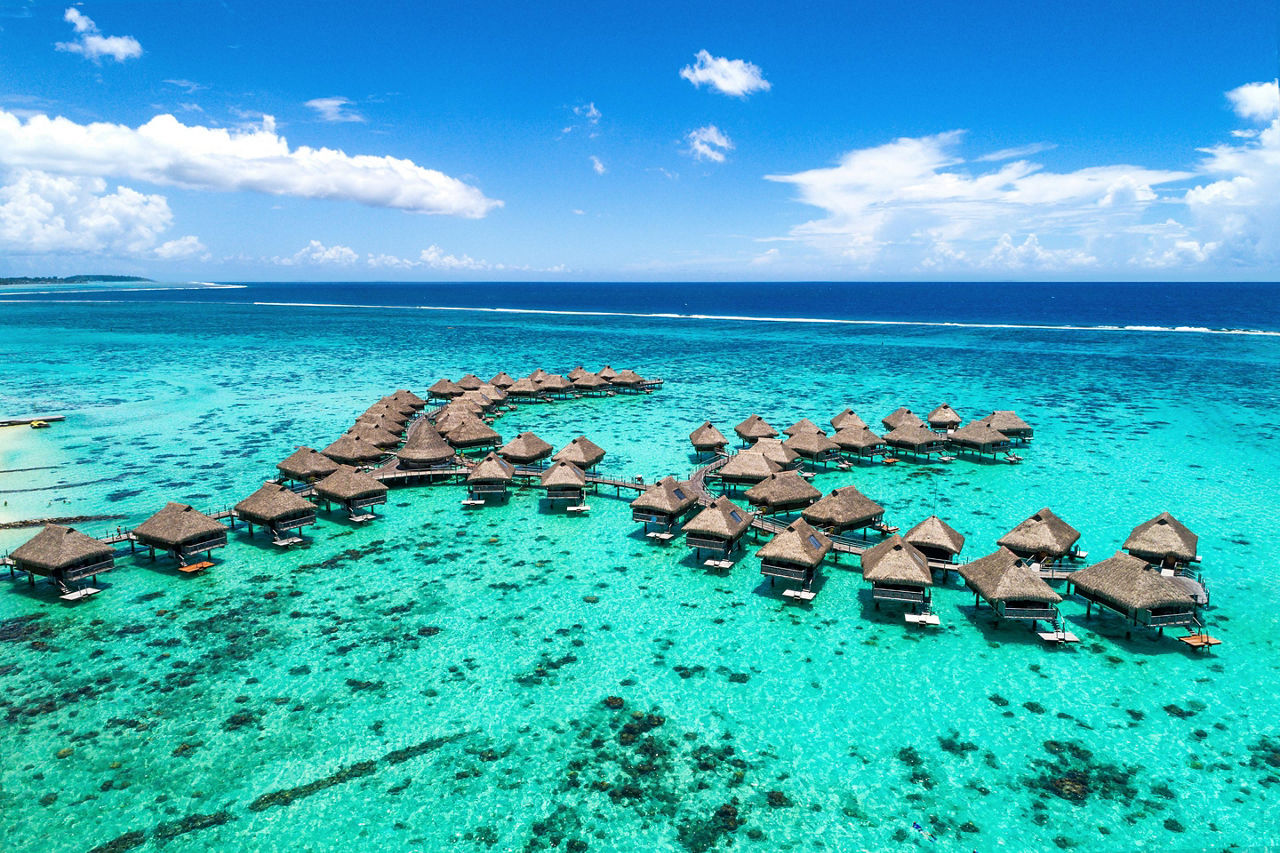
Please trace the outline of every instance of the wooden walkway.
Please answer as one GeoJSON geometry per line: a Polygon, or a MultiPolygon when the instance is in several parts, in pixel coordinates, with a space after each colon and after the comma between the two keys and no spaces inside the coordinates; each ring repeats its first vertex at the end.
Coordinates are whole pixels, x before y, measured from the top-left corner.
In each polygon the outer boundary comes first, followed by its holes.
{"type": "Polygon", "coordinates": [[[37,422],[51,423],[64,421],[67,416],[61,415],[49,415],[49,416],[21,418],[0,419],[0,427],[28,425],[37,422]]]}

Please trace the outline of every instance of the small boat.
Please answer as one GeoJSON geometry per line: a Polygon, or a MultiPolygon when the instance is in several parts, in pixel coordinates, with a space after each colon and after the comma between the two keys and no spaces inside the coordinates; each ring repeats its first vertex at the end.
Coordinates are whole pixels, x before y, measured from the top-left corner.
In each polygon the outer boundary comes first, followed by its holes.
{"type": "Polygon", "coordinates": [[[33,429],[42,429],[50,427],[50,423],[46,421],[40,420],[35,420],[30,422],[30,427],[33,429]]]}

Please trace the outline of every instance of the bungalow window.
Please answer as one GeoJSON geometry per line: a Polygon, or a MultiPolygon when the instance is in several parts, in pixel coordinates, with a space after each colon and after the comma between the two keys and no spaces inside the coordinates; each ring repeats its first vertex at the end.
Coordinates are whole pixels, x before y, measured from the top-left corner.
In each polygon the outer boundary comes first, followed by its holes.
{"type": "Polygon", "coordinates": [[[730,516],[735,523],[741,523],[742,518],[738,511],[734,510],[730,512],[730,516]]]}
{"type": "Polygon", "coordinates": [[[680,489],[678,488],[674,490],[674,494],[678,499],[682,501],[686,499],[686,494],[680,489]]]}
{"type": "Polygon", "coordinates": [[[815,536],[811,534],[808,538],[809,543],[815,548],[821,549],[821,545],[815,536]]]}

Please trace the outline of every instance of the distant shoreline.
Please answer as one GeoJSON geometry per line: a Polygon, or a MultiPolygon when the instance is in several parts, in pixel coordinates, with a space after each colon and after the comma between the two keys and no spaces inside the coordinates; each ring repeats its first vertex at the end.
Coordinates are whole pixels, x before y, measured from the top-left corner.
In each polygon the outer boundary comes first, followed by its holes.
{"type": "Polygon", "coordinates": [[[111,283],[136,282],[148,283],[154,281],[148,278],[135,276],[103,275],[75,275],[64,277],[49,276],[43,277],[10,277],[0,278],[0,286],[11,285],[46,284],[76,284],[100,282],[111,283]]]}

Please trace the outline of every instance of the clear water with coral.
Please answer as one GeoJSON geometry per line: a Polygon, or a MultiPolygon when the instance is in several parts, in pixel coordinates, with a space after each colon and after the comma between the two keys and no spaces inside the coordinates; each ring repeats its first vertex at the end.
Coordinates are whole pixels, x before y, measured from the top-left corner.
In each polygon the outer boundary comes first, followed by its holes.
{"type": "MultiPolygon", "coordinates": [[[[853,559],[829,564],[812,606],[787,604],[761,578],[752,547],[728,573],[708,573],[681,544],[651,545],[613,495],[592,496],[588,516],[546,511],[531,492],[477,512],[464,512],[456,487],[394,489],[380,520],[361,528],[325,515],[305,546],[284,552],[237,532],[213,569],[193,578],[126,551],[94,600],[65,607],[47,586],[6,580],[0,599],[0,796],[9,849],[396,849],[523,850],[1172,849],[1280,845],[1280,742],[1275,559],[1280,341],[1274,335],[1114,330],[1121,326],[1280,329],[1268,291],[1250,290],[1251,316],[1193,321],[1167,306],[1152,318],[1124,299],[1124,316],[1068,311],[1041,325],[991,297],[963,328],[615,316],[664,313],[778,316],[771,303],[674,304],[663,289],[599,297],[604,315],[424,311],[442,292],[277,286],[231,290],[29,294],[0,305],[0,415],[67,413],[51,430],[0,429],[0,521],[51,516],[121,516],[76,525],[93,534],[136,523],[171,498],[215,508],[243,498],[298,444],[325,445],[372,401],[398,386],[422,390],[439,376],[624,364],[667,380],[658,394],[525,407],[498,420],[504,437],[529,428],[558,446],[583,432],[609,451],[603,468],[630,476],[689,472],[688,432],[708,417],[725,431],[754,411],[780,428],[805,415],[820,424],[848,405],[872,423],[902,403],[922,413],[945,399],[967,416],[1013,407],[1037,428],[1023,464],[903,464],[818,473],[822,490],[853,482],[904,528],[935,511],[967,536],[966,557],[988,553],[1001,533],[1045,505],[1079,528],[1093,558],[1111,555],[1134,525],[1167,508],[1198,533],[1211,595],[1210,631],[1225,642],[1208,656],[1085,611],[1077,600],[1062,605],[1079,645],[1050,649],[1022,627],[995,627],[955,578],[934,593],[941,629],[917,631],[890,608],[874,609],[853,559]],[[298,307],[261,302],[342,302],[389,307],[298,307]]],[[[481,291],[455,298],[561,310],[556,298],[512,287],[522,301],[481,291]]],[[[872,319],[928,319],[931,309],[903,297],[872,319]]],[[[29,530],[0,530],[0,551],[25,541],[29,530]]],[[[860,319],[855,298],[836,317],[860,319]]]]}

